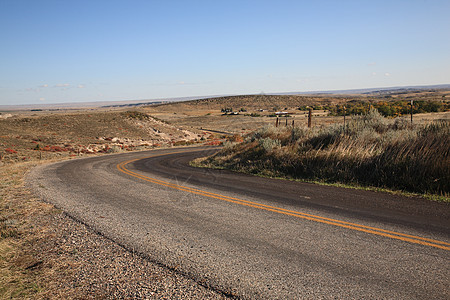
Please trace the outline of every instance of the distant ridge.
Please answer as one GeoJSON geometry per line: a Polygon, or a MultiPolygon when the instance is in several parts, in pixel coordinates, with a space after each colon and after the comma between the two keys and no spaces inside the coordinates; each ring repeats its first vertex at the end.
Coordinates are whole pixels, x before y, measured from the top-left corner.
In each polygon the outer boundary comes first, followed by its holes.
{"type": "Polygon", "coordinates": [[[297,92],[271,93],[266,93],[269,95],[320,95],[326,94],[337,95],[360,94],[369,94],[388,93],[406,91],[414,91],[431,90],[435,90],[450,89],[450,84],[442,84],[438,85],[411,86],[384,87],[380,88],[373,88],[357,89],[339,90],[319,91],[297,92]]]}
{"type": "MultiPolygon", "coordinates": [[[[186,97],[164,98],[157,99],[139,100],[109,101],[85,102],[64,103],[46,104],[4,105],[0,105],[0,111],[23,110],[31,110],[35,109],[50,110],[52,109],[59,110],[91,108],[91,109],[103,107],[103,108],[126,107],[134,107],[165,103],[168,102],[178,102],[230,96],[236,96],[239,94],[226,94],[224,95],[194,96],[186,97]]],[[[441,84],[439,85],[405,86],[374,88],[338,90],[318,91],[296,92],[263,93],[259,94],[274,95],[367,95],[388,94],[392,93],[433,90],[450,90],[450,84],[441,84]]]]}
{"type": "Polygon", "coordinates": [[[174,98],[154,99],[134,100],[112,101],[73,102],[69,103],[26,104],[16,105],[0,105],[0,111],[19,110],[40,110],[38,109],[47,110],[59,110],[82,109],[91,109],[103,107],[103,108],[124,107],[142,106],[172,102],[195,100],[213,97],[216,96],[195,96],[193,97],[180,97],[174,98]]]}

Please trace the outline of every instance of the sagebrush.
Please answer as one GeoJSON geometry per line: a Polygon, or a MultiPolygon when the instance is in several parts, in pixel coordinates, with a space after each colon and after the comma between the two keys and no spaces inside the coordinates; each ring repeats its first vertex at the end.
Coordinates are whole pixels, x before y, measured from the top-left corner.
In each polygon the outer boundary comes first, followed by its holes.
{"type": "Polygon", "coordinates": [[[375,108],[364,115],[353,116],[347,124],[313,128],[291,127],[265,127],[247,136],[244,142],[226,147],[220,152],[204,161],[205,165],[214,166],[256,174],[313,180],[332,183],[343,183],[386,188],[428,194],[448,195],[450,182],[450,162],[449,158],[450,138],[450,122],[440,121],[423,126],[414,126],[406,119],[385,119],[375,108]]]}

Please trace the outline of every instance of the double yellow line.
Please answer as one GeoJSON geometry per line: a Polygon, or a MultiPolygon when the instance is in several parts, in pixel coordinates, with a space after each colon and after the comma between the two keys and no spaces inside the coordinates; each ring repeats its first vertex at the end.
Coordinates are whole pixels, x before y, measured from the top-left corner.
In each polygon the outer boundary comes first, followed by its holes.
{"type": "Polygon", "coordinates": [[[142,159],[173,154],[182,152],[173,152],[164,154],[150,156],[142,158],[125,161],[116,166],[119,171],[142,180],[170,188],[195,194],[207,197],[229,202],[241,205],[282,214],[308,220],[331,225],[345,228],[367,233],[378,235],[421,245],[429,246],[445,250],[450,250],[450,243],[422,237],[401,233],[363,225],[314,215],[263,204],[222,195],[180,185],[171,183],[142,175],[127,169],[126,165],[142,159]]]}

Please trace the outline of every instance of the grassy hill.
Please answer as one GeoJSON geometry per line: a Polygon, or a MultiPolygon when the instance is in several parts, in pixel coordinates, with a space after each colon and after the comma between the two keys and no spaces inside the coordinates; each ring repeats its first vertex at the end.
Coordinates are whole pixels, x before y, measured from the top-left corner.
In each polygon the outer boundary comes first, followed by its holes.
{"type": "Polygon", "coordinates": [[[169,112],[199,110],[219,110],[226,107],[232,108],[236,111],[243,108],[249,111],[254,111],[262,109],[272,111],[274,111],[305,106],[334,106],[350,102],[364,102],[371,103],[383,101],[385,102],[400,101],[409,101],[412,99],[415,101],[429,101],[450,102],[450,90],[432,90],[430,91],[412,91],[408,92],[402,91],[385,93],[373,94],[339,95],[269,95],[261,94],[218,97],[187,101],[154,105],[150,107],[155,110],[162,112],[169,112]]]}
{"type": "Polygon", "coordinates": [[[250,110],[256,110],[263,109],[272,111],[287,108],[298,107],[304,105],[327,104],[340,103],[346,100],[344,97],[322,97],[293,95],[267,95],[262,94],[258,95],[250,95],[230,96],[204,99],[158,105],[152,106],[159,111],[172,111],[185,109],[190,110],[196,109],[201,110],[217,110],[226,107],[230,107],[236,110],[243,108],[250,110]]]}

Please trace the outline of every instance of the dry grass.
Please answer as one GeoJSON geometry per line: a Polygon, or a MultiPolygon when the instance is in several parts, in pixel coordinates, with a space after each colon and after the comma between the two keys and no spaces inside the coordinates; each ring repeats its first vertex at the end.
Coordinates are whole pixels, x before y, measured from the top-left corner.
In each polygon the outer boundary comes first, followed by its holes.
{"type": "Polygon", "coordinates": [[[28,162],[4,166],[0,169],[0,182],[1,186],[0,199],[0,299],[12,299],[35,298],[39,296],[45,288],[45,280],[41,277],[43,273],[44,269],[42,265],[42,261],[37,258],[33,248],[35,241],[41,238],[45,235],[31,220],[37,216],[51,213],[55,209],[50,205],[37,201],[24,186],[24,174],[36,164],[28,162]]]}
{"type": "Polygon", "coordinates": [[[256,174],[313,180],[331,183],[343,183],[394,189],[425,194],[435,194],[448,197],[450,189],[450,160],[449,156],[450,134],[450,122],[442,121],[426,125],[411,126],[406,120],[399,119],[395,120],[383,118],[377,111],[373,110],[368,115],[355,117],[345,126],[339,125],[316,127],[311,130],[301,127],[266,127],[247,136],[244,143],[234,145],[226,144],[223,150],[216,155],[204,161],[204,164],[256,174]]]}

